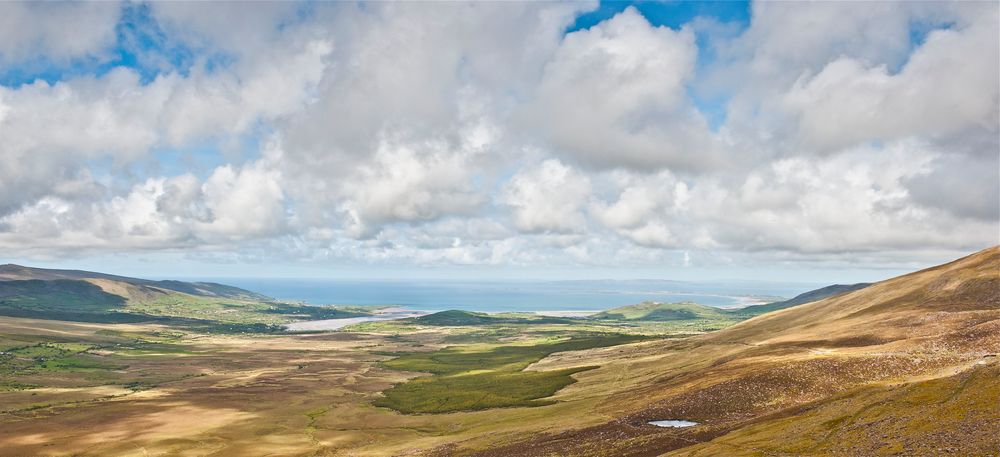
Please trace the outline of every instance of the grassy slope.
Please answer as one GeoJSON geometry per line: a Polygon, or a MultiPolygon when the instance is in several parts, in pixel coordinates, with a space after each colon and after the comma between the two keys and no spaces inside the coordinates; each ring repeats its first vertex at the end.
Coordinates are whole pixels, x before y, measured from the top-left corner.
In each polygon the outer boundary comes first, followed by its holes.
{"type": "Polygon", "coordinates": [[[589,318],[598,320],[625,321],[698,321],[718,323],[718,329],[751,317],[816,301],[862,289],[871,284],[865,283],[846,285],[833,285],[806,292],[788,300],[736,309],[722,309],[690,302],[672,303],[663,303],[649,301],[617,308],[598,313],[589,318]]]}
{"type": "Polygon", "coordinates": [[[639,456],[698,451],[698,455],[870,455],[897,452],[907,455],[924,455],[950,447],[956,455],[983,455],[983,449],[1000,449],[1000,436],[995,412],[998,365],[996,353],[1000,352],[1000,248],[995,247],[948,264],[879,283],[858,291],[756,317],[720,331],[679,341],[655,342],[637,346],[623,353],[599,351],[540,362],[545,369],[566,369],[602,361],[602,368],[580,375],[580,382],[571,387],[577,396],[604,395],[603,412],[617,418],[605,424],[554,433],[539,433],[498,445],[484,441],[469,446],[465,453],[488,456],[549,454],[639,456]],[[645,424],[653,419],[690,419],[701,425],[684,429],[662,429],[645,424]]]}
{"type": "Polygon", "coordinates": [[[810,405],[799,414],[767,420],[735,431],[707,443],[679,450],[670,455],[685,456],[715,456],[721,453],[733,456],[770,454],[787,455],[931,455],[943,453],[962,455],[989,455],[997,451],[997,435],[1000,431],[1000,418],[995,411],[1000,402],[1000,367],[993,365],[977,367],[951,376],[918,381],[900,386],[866,386],[810,405]]]}
{"type": "Polygon", "coordinates": [[[609,346],[636,341],[637,337],[622,335],[590,335],[554,342],[497,346],[493,345],[473,345],[447,348],[432,352],[408,353],[383,363],[386,367],[397,370],[433,373],[433,376],[416,378],[385,391],[383,398],[376,400],[375,404],[406,413],[436,413],[478,410],[501,407],[546,405],[552,402],[538,399],[550,396],[564,387],[575,382],[570,375],[590,368],[584,367],[547,371],[523,371],[526,367],[553,353],[609,346]]]}
{"type": "Polygon", "coordinates": [[[201,296],[260,301],[272,301],[270,297],[243,289],[222,284],[206,282],[187,282],[172,280],[157,281],[79,270],[68,270],[35,268],[12,264],[0,265],[0,280],[103,280],[135,286],[146,286],[158,289],[179,292],[191,295],[201,296]]]}
{"type": "Polygon", "coordinates": [[[120,323],[154,321],[176,325],[207,327],[216,326],[221,330],[250,331],[272,331],[280,324],[298,320],[330,319],[366,315],[365,311],[356,308],[346,309],[302,305],[215,296],[199,296],[148,286],[106,279],[48,279],[44,280],[0,280],[0,315],[86,322],[120,323]]]}
{"type": "Polygon", "coordinates": [[[856,283],[858,284],[844,285],[837,284],[806,292],[788,300],[759,305],[754,305],[731,311],[735,314],[754,316],[807,303],[816,301],[862,289],[872,284],[868,283],[856,283]]]}

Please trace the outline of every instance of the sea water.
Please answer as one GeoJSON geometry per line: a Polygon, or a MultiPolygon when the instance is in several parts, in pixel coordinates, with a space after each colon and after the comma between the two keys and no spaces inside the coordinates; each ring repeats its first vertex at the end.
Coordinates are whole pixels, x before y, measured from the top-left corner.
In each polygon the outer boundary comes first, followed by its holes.
{"type": "Polygon", "coordinates": [[[251,290],[282,300],[299,301],[315,305],[334,304],[357,305],[394,305],[417,311],[436,311],[450,309],[483,312],[576,311],[598,311],[645,301],[674,302],[689,301],[711,306],[734,307],[754,303],[754,296],[769,296],[790,297],[816,287],[811,284],[696,282],[650,280],[496,281],[455,281],[437,280],[419,281],[397,280],[346,280],[226,278],[211,280],[251,290]]]}

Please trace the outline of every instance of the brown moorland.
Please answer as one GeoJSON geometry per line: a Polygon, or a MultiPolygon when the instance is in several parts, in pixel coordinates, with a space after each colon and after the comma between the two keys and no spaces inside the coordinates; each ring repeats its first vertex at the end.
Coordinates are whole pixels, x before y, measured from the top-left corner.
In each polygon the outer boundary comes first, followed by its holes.
{"type": "Polygon", "coordinates": [[[338,455],[553,455],[612,456],[693,455],[1000,455],[1000,367],[1000,248],[995,247],[948,264],[885,281],[854,292],[760,316],[721,331],[682,339],[666,339],[552,354],[525,368],[543,371],[597,366],[573,375],[577,382],[557,392],[547,406],[408,415],[372,405],[391,386],[425,374],[396,371],[382,365],[393,353],[435,351],[451,345],[449,328],[425,328],[403,333],[249,334],[206,334],[149,324],[93,324],[7,317],[0,318],[0,348],[17,364],[35,364],[22,373],[0,373],[24,385],[0,385],[0,455],[217,455],[333,456],[338,455]],[[646,423],[660,418],[699,421],[697,426],[682,429],[660,428],[646,423]]]}
{"type": "Polygon", "coordinates": [[[455,447],[440,450],[440,454],[509,455],[591,455],[595,456],[716,455],[1000,455],[1000,369],[996,358],[1000,348],[1000,247],[994,247],[947,264],[888,280],[851,293],[763,315],[717,332],[678,341],[665,341],[555,355],[535,365],[540,369],[567,368],[603,360],[602,368],[577,375],[581,381],[560,392],[556,397],[605,396],[594,413],[616,417],[601,424],[558,433],[536,434],[478,449],[455,447]],[[646,422],[661,419],[681,419],[699,422],[698,426],[674,429],[654,427],[646,422]]]}

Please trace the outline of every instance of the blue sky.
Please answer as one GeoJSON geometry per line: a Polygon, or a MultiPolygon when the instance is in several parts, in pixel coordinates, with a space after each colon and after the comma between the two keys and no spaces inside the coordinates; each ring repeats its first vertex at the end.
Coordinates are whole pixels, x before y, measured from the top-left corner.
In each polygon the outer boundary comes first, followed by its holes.
{"type": "Polygon", "coordinates": [[[697,17],[712,18],[723,23],[733,23],[738,24],[743,28],[749,26],[751,11],[750,1],[719,1],[697,2],[672,1],[656,2],[638,2],[602,1],[595,10],[579,15],[567,32],[588,28],[610,18],[623,11],[630,6],[636,8],[652,25],[679,28],[687,24],[697,17]]]}

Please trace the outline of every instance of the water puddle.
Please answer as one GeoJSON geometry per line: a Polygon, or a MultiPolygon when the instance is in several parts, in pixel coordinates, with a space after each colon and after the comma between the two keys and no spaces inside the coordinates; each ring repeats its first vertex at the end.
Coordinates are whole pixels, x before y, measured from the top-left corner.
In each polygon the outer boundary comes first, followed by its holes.
{"type": "Polygon", "coordinates": [[[647,423],[660,427],[669,427],[673,428],[688,427],[693,426],[699,424],[696,422],[681,420],[660,420],[656,421],[651,421],[647,423]]]}

